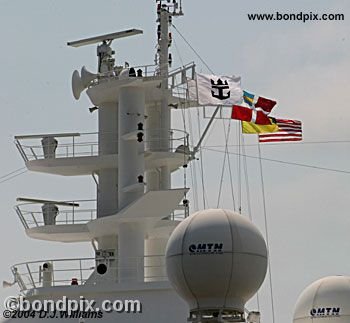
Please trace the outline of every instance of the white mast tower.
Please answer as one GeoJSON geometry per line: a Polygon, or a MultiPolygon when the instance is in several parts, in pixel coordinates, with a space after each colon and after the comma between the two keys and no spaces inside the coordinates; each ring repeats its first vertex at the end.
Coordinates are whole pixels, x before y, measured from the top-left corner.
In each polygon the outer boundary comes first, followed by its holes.
{"type": "Polygon", "coordinates": [[[29,170],[67,176],[92,175],[97,185],[97,202],[96,213],[89,208],[90,219],[77,220],[78,209],[82,215],[86,213],[82,206],[86,201],[77,202],[46,201],[21,198],[21,201],[43,204],[42,212],[27,211],[34,204],[18,205],[16,211],[30,237],[43,240],[67,242],[92,242],[96,256],[92,259],[49,260],[13,265],[12,270],[23,294],[30,299],[59,299],[63,296],[78,298],[82,296],[101,302],[105,299],[139,299],[142,304],[142,313],[135,315],[128,313],[110,313],[102,318],[107,322],[116,322],[116,315],[119,322],[185,322],[187,315],[187,305],[176,295],[168,281],[165,269],[165,249],[169,236],[181,219],[175,216],[176,210],[182,210],[182,218],[188,216],[187,187],[173,189],[171,185],[171,173],[188,163],[191,158],[187,133],[171,130],[171,108],[182,104],[191,105],[184,95],[173,95],[174,90],[185,84],[188,77],[194,78],[194,64],[189,64],[170,73],[169,69],[172,59],[169,49],[172,39],[169,29],[173,17],[182,15],[181,2],[157,0],[157,25],[158,47],[155,65],[135,67],[116,65],[111,44],[113,40],[143,33],[133,29],[71,42],[69,46],[77,47],[97,43],[98,73],[91,73],[84,68],[73,73],[72,86],[74,96],[77,100],[84,89],[94,106],[89,112],[98,111],[98,150],[89,142],[83,140],[85,134],[77,133],[16,136],[16,144],[29,170]],[[82,153],[81,148],[91,145],[91,153],[82,153]],[[41,139],[41,147],[27,142],[41,139]],[[58,278],[62,271],[67,276],[63,279],[58,278]],[[66,215],[64,222],[61,218],[62,214],[66,215]],[[38,149],[43,149],[44,155],[38,149]]]}

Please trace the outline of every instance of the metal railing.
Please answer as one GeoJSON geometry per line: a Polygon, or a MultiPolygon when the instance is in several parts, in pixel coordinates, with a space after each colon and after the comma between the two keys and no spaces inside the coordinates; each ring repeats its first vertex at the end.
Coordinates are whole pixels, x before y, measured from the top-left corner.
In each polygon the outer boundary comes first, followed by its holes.
{"type": "Polygon", "coordinates": [[[98,150],[97,133],[62,133],[60,134],[41,134],[33,135],[15,136],[15,144],[25,162],[30,160],[62,158],[81,156],[93,156],[98,155],[98,150]]]}
{"type": "MultiPolygon", "coordinates": [[[[117,134],[111,133],[103,133],[99,134],[97,133],[79,133],[45,134],[18,136],[15,137],[15,144],[25,162],[33,160],[51,159],[60,158],[95,156],[99,156],[99,136],[104,136],[104,144],[117,145],[117,134]]],[[[144,146],[145,151],[164,151],[179,152],[180,147],[187,147],[185,151],[189,150],[188,137],[188,133],[181,130],[173,129],[165,132],[161,129],[156,129],[148,130],[146,129],[142,131],[145,135],[143,139],[144,146]]],[[[137,133],[140,132],[136,130],[132,132],[127,140],[137,140],[137,133]]]]}
{"type": "MultiPolygon", "coordinates": [[[[196,87],[193,90],[194,93],[197,93],[197,83],[193,80],[195,80],[195,63],[191,62],[183,66],[171,71],[169,74],[169,86],[172,91],[173,96],[177,97],[179,99],[179,103],[182,107],[193,106],[189,99],[189,87],[196,87]]],[[[198,98],[195,100],[198,101],[198,98]]]]}
{"type": "MultiPolygon", "coordinates": [[[[83,224],[88,222],[96,218],[96,200],[81,200],[77,201],[64,201],[71,204],[72,202],[72,206],[65,206],[57,205],[57,214],[53,214],[54,219],[54,223],[49,223],[57,225],[72,224],[83,224]],[[75,205],[79,204],[79,207],[75,206],[75,205]]],[[[42,208],[42,203],[23,203],[15,206],[15,210],[19,218],[25,229],[28,229],[41,226],[46,225],[45,220],[44,212],[45,212],[42,208]]],[[[56,204],[53,201],[52,205],[56,204]]]]}
{"type": "Polygon", "coordinates": [[[189,208],[187,207],[182,206],[184,205],[179,205],[179,209],[178,210],[174,210],[169,216],[164,218],[165,219],[175,221],[181,221],[185,219],[189,216],[189,208]]]}
{"type": "MultiPolygon", "coordinates": [[[[50,204],[58,208],[56,212],[52,213],[47,216],[44,213],[48,211],[43,208],[43,203],[23,203],[19,204],[14,207],[16,213],[25,229],[30,229],[47,225],[61,225],[84,224],[89,222],[97,218],[96,200],[77,200],[75,201],[63,201],[66,203],[71,203],[71,206],[59,205],[56,206],[54,202],[50,203],[50,204]],[[52,219],[48,224],[48,217],[52,219]]],[[[179,209],[173,211],[170,215],[163,218],[163,219],[175,221],[181,221],[188,217],[188,207],[184,207],[183,205],[179,205],[179,209]]]]}
{"type": "MultiPolygon", "coordinates": [[[[169,90],[171,90],[173,97],[177,97],[177,101],[176,105],[181,107],[198,106],[198,97],[196,100],[190,99],[188,94],[191,86],[193,93],[197,93],[197,82],[195,82],[195,62],[190,62],[190,63],[170,71],[168,77],[169,90]]],[[[120,67],[116,67],[114,70],[98,74],[87,84],[87,88],[89,88],[101,84],[106,83],[120,79],[120,74],[126,68],[120,67]]],[[[142,66],[129,67],[134,70],[136,76],[140,79],[144,77],[161,79],[159,65],[144,65],[142,66]]]]}
{"type": "Polygon", "coordinates": [[[153,255],[149,256],[129,258],[130,266],[118,266],[118,258],[111,257],[105,258],[87,258],[65,259],[51,259],[20,263],[12,266],[11,270],[17,283],[22,291],[29,290],[35,288],[75,285],[96,284],[102,276],[108,275],[108,279],[117,283],[121,281],[120,272],[129,273],[126,280],[125,275],[122,281],[152,282],[157,281],[167,281],[165,266],[165,255],[153,255]],[[97,272],[96,267],[101,263],[106,265],[107,269],[106,273],[102,275],[97,272]]]}
{"type": "MultiPolygon", "coordinates": [[[[126,68],[119,66],[112,70],[107,72],[96,74],[96,76],[88,85],[88,87],[97,85],[102,83],[109,82],[113,80],[118,80],[120,77],[120,72],[126,69],[126,68]]],[[[138,70],[140,70],[141,71],[140,76],[143,77],[150,77],[159,76],[159,70],[158,65],[150,64],[149,65],[133,66],[127,69],[134,69],[137,76],[138,70]]]]}
{"type": "MultiPolygon", "coordinates": [[[[96,85],[114,80],[118,80],[122,71],[126,69],[133,69],[135,72],[135,76],[144,77],[160,77],[160,70],[158,65],[152,64],[147,65],[133,66],[126,68],[119,66],[113,70],[103,73],[96,74],[96,77],[88,83],[88,87],[96,85]]],[[[170,88],[173,88],[178,85],[186,83],[186,76],[194,80],[195,74],[195,62],[190,62],[184,66],[174,69],[169,72],[169,80],[170,88]],[[178,76],[182,77],[179,79],[176,77],[178,76]]]]}

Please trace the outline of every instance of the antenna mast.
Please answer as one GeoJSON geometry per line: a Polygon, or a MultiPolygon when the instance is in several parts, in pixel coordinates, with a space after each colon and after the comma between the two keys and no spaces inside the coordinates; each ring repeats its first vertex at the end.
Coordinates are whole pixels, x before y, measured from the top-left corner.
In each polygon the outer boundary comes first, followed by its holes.
{"type": "MultiPolygon", "coordinates": [[[[169,93],[168,86],[169,68],[172,64],[172,54],[168,51],[172,43],[172,34],[169,30],[169,28],[172,24],[172,18],[176,16],[183,16],[181,0],[180,3],[176,0],[171,1],[157,0],[157,14],[158,18],[157,35],[158,43],[156,61],[158,64],[159,73],[162,78],[161,88],[162,92],[162,98],[160,110],[160,138],[162,138],[162,148],[165,152],[169,150],[170,142],[171,116],[169,104],[169,93]]],[[[160,169],[160,189],[171,189],[171,173],[168,167],[165,166],[160,169]]]]}

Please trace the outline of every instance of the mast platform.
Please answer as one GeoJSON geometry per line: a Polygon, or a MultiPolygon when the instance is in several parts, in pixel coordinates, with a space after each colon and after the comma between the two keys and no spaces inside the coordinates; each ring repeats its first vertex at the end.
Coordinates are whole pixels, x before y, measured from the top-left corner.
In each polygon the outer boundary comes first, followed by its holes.
{"type": "MultiPolygon", "coordinates": [[[[101,154],[98,142],[98,133],[63,133],[59,134],[43,134],[15,136],[15,144],[23,159],[29,171],[60,175],[65,176],[74,176],[89,175],[104,169],[118,169],[118,154],[101,154]]],[[[144,153],[146,170],[165,166],[169,167],[172,172],[187,163],[189,157],[188,134],[182,130],[172,129],[169,131],[171,139],[169,148],[165,149],[161,147],[160,135],[161,131],[156,129],[152,129],[152,140],[145,140],[145,148],[144,153]],[[152,150],[149,148],[152,144],[152,150]]],[[[137,133],[132,132],[126,140],[136,140],[137,133]]],[[[110,142],[111,145],[116,145],[116,142],[110,142]]],[[[144,133],[147,135],[147,128],[144,133]]]]}
{"type": "Polygon", "coordinates": [[[88,200],[72,201],[73,206],[62,208],[56,213],[47,216],[40,208],[38,203],[26,203],[15,206],[15,210],[29,237],[46,241],[67,242],[88,242],[99,237],[118,234],[119,224],[127,222],[142,222],[145,228],[145,234],[147,238],[155,238],[168,237],[181,220],[185,219],[185,212],[178,212],[173,210],[181,208],[180,202],[188,189],[173,189],[162,191],[150,191],[146,193],[140,198],[119,212],[113,215],[97,218],[96,202],[95,200],[88,200]],[[79,203],[79,208],[73,205],[77,202],[79,203]]]}

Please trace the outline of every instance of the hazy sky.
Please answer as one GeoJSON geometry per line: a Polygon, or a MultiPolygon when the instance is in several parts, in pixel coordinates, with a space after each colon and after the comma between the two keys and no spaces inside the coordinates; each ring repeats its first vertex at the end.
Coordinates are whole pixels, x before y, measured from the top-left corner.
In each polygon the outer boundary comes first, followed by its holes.
{"type": "MultiPolygon", "coordinates": [[[[263,157],[273,159],[347,171],[343,173],[263,161],[276,315],[276,322],[290,322],[294,305],[299,294],[309,283],[323,276],[338,274],[350,274],[349,250],[350,246],[349,228],[350,158],[349,101],[350,3],[346,0],[280,1],[184,0],[185,17],[174,20],[176,26],[215,73],[242,75],[243,88],[279,101],[274,111],[276,116],[302,120],[304,128],[304,144],[265,145],[261,147],[263,157]],[[248,21],[247,13],[276,13],[343,13],[346,21],[322,22],[277,21],[269,22],[248,21]]],[[[70,1],[37,0],[33,1],[0,0],[0,38],[3,44],[0,53],[0,98],[2,114],[0,120],[1,176],[25,166],[13,143],[14,135],[53,132],[96,132],[97,114],[87,112],[91,105],[84,94],[79,102],[74,100],[70,87],[71,72],[85,64],[90,71],[96,70],[96,47],[68,48],[66,41],[132,28],[144,29],[144,35],[113,43],[119,63],[127,62],[137,65],[153,63],[156,37],[155,1],[140,0],[128,1],[107,0],[101,1],[80,0],[70,1]]],[[[32,240],[27,237],[13,209],[17,196],[67,200],[95,198],[94,181],[89,177],[67,178],[28,172],[9,181],[0,183],[1,198],[0,209],[3,217],[0,278],[11,280],[9,265],[23,261],[50,258],[88,257],[94,255],[89,244],[70,245],[32,240]]],[[[205,185],[209,207],[216,207],[223,157],[223,153],[203,150],[205,185]]],[[[260,179],[257,159],[247,158],[253,220],[264,232],[260,179]]],[[[198,72],[209,72],[174,30],[175,44],[172,48],[175,66],[195,60],[198,72]]],[[[211,149],[224,150],[223,122],[218,119],[204,145],[211,149]]],[[[267,279],[261,291],[262,322],[271,322],[267,279]]],[[[226,168],[220,207],[233,208],[228,172],[226,168]]],[[[230,161],[234,177],[236,202],[239,194],[238,158],[231,154],[230,161]]],[[[256,137],[246,137],[246,155],[257,156],[256,137]]],[[[237,145],[237,121],[232,121],[229,145],[237,145]]],[[[14,287],[0,292],[1,299],[18,292],[14,287]]],[[[197,135],[197,110],[192,113],[193,132],[197,135]]],[[[177,187],[183,183],[182,170],[174,180],[177,187]]],[[[174,127],[180,127],[180,116],[178,112],[174,118],[174,127]]],[[[200,110],[201,129],[206,125],[200,110]]],[[[247,211],[246,195],[244,195],[243,212],[247,211]]],[[[237,153],[236,146],[231,146],[231,152],[237,153]]],[[[198,204],[202,207],[200,190],[198,204]]],[[[199,171],[196,179],[200,187],[199,171]]],[[[199,161],[194,166],[198,172],[199,161]]]]}

